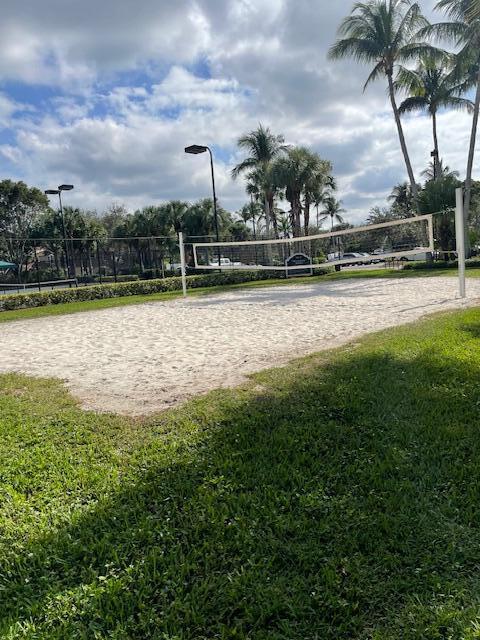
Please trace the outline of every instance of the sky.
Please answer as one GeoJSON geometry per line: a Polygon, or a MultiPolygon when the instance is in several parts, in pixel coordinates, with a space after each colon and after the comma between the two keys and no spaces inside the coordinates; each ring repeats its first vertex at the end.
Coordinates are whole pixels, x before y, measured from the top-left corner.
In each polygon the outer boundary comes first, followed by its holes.
{"type": "MultiPolygon", "coordinates": [[[[262,124],[283,135],[288,143],[308,146],[333,163],[347,220],[355,223],[364,220],[372,206],[383,206],[393,186],[407,177],[383,80],[362,93],[368,69],[350,62],[332,62],[326,57],[341,19],[351,10],[353,0],[100,0],[3,0],[0,27],[0,178],[20,179],[43,190],[71,182],[76,188],[66,196],[67,203],[101,212],[115,202],[130,210],[172,199],[192,200],[212,195],[207,155],[185,155],[183,147],[195,143],[213,147],[218,197],[222,206],[234,212],[246,201],[243,180],[233,181],[229,172],[242,157],[235,144],[239,136],[262,124]]],[[[467,114],[446,112],[439,117],[440,153],[448,165],[464,174],[471,120],[467,114]]],[[[430,161],[431,125],[426,115],[405,117],[405,131],[417,178],[430,161]]],[[[434,0],[423,0],[423,8],[430,17],[434,0]]]]}

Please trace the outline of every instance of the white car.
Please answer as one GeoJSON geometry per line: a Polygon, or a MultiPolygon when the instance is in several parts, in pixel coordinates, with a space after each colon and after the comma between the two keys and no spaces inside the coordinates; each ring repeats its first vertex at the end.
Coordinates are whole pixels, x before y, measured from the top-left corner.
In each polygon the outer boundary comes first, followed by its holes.
{"type": "MultiPolygon", "coordinates": [[[[220,267],[232,267],[243,266],[241,262],[232,262],[229,258],[221,257],[220,260],[220,267]]],[[[212,260],[209,264],[209,266],[214,267],[218,267],[219,263],[218,258],[216,260],[212,260]]]]}

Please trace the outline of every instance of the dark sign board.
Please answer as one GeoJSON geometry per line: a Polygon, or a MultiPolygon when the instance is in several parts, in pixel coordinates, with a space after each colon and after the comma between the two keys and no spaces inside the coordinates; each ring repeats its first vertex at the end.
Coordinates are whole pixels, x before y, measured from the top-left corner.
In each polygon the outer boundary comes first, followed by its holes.
{"type": "Polygon", "coordinates": [[[286,273],[287,277],[308,275],[312,275],[311,258],[303,253],[298,253],[290,256],[286,261],[286,273]],[[304,265],[307,267],[305,269],[297,268],[304,265]],[[287,267],[297,267],[294,269],[290,269],[287,267]]]}

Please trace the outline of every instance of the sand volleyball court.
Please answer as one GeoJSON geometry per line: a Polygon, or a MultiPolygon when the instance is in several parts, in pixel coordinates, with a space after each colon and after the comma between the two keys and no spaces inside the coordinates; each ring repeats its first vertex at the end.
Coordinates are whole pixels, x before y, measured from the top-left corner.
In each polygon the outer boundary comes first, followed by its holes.
{"type": "Polygon", "coordinates": [[[30,375],[63,379],[73,394],[89,409],[140,415],[166,408],[194,395],[216,388],[240,383],[246,374],[282,364],[295,357],[339,345],[368,332],[413,321],[427,314],[475,303],[480,297],[480,279],[468,280],[468,301],[457,300],[457,278],[435,278],[353,280],[240,290],[213,295],[131,306],[61,316],[19,321],[0,325],[1,342],[0,372],[20,372],[30,375]]]}

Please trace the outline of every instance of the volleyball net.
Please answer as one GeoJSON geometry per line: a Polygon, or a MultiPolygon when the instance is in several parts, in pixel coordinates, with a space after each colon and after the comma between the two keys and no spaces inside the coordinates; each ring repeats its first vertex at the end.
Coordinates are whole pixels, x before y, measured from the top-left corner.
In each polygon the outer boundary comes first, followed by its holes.
{"type": "Polygon", "coordinates": [[[372,225],[368,225],[299,237],[275,239],[257,239],[245,241],[203,242],[186,243],[186,260],[190,269],[202,271],[207,270],[266,270],[281,271],[289,275],[302,274],[327,266],[373,264],[394,260],[427,260],[433,255],[434,247],[433,215],[429,214],[372,225]]]}

